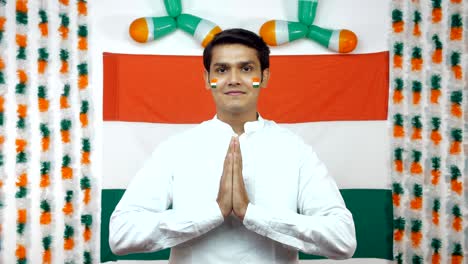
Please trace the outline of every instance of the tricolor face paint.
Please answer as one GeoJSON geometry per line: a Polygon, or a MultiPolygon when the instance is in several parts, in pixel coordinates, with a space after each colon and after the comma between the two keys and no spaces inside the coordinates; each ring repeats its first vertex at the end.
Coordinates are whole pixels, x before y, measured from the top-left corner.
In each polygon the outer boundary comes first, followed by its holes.
{"type": "Polygon", "coordinates": [[[260,78],[256,77],[253,77],[252,80],[252,84],[253,88],[259,88],[260,86],[260,78]]]}
{"type": "Polygon", "coordinates": [[[217,82],[219,81],[215,78],[213,78],[212,80],[211,78],[210,84],[211,88],[215,89],[217,86],[217,82]]]}

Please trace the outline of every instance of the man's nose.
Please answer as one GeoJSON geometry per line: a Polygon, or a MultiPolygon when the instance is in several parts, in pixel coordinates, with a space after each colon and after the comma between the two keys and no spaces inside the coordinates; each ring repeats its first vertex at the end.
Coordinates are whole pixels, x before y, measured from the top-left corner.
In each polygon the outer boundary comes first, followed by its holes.
{"type": "Polygon", "coordinates": [[[240,85],[240,75],[239,71],[235,70],[231,70],[230,73],[228,81],[228,85],[231,86],[236,86],[240,85]]]}

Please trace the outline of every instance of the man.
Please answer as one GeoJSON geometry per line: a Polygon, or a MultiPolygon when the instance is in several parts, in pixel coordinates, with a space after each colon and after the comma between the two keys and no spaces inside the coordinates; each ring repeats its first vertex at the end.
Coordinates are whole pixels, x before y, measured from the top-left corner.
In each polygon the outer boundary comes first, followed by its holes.
{"type": "Polygon", "coordinates": [[[216,106],[216,117],[197,126],[160,144],[132,182],[111,217],[109,241],[114,254],[125,254],[141,252],[151,252],[171,247],[170,263],[298,263],[298,250],[311,254],[337,259],[350,258],[354,252],[356,245],[353,217],[345,206],[336,184],[314,152],[299,137],[271,121],[263,119],[257,112],[257,102],[260,89],[253,86],[266,87],[270,76],[269,61],[269,49],[262,39],[252,32],[240,29],[232,29],[220,32],[204,50],[205,81],[206,89],[210,89],[216,106]]]}

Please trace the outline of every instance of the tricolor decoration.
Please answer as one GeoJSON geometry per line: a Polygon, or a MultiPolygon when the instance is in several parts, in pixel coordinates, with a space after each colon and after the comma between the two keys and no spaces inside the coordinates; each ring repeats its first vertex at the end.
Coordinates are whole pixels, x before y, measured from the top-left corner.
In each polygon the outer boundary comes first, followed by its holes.
{"type": "Polygon", "coordinates": [[[256,77],[254,77],[253,79],[252,77],[252,82],[253,88],[259,88],[260,86],[260,78],[256,77]]]}
{"type": "Polygon", "coordinates": [[[5,200],[5,189],[4,185],[7,178],[5,170],[4,158],[6,153],[4,144],[6,139],[5,122],[5,97],[7,92],[8,86],[6,85],[5,62],[5,39],[4,35],[5,31],[6,15],[6,1],[0,1],[0,256],[4,251],[4,246],[3,245],[5,240],[4,235],[4,229],[3,222],[5,218],[4,216],[5,200]]]}
{"type": "Polygon", "coordinates": [[[392,59],[390,75],[392,82],[389,89],[393,94],[389,101],[389,121],[393,127],[392,140],[392,171],[395,227],[394,236],[394,255],[397,263],[463,263],[466,259],[464,246],[467,240],[464,231],[467,206],[464,187],[466,183],[464,143],[466,102],[466,85],[465,80],[466,64],[463,60],[466,51],[467,41],[464,35],[463,15],[466,11],[466,1],[451,0],[411,1],[393,0],[391,5],[392,31],[390,40],[392,59]],[[401,236],[402,230],[411,230],[411,235],[401,236]],[[406,129],[406,122],[411,126],[411,130],[406,129]],[[405,96],[409,89],[409,97],[405,96]]]}
{"type": "Polygon", "coordinates": [[[74,109],[72,109],[71,99],[72,77],[70,71],[70,65],[72,65],[70,58],[71,49],[70,18],[72,13],[69,1],[58,0],[59,11],[58,16],[60,23],[58,30],[60,38],[58,55],[61,62],[59,70],[61,92],[60,105],[60,129],[62,148],[61,172],[63,205],[61,211],[63,215],[63,229],[62,239],[58,241],[60,246],[60,249],[63,253],[63,259],[64,263],[76,261],[77,255],[75,251],[75,246],[78,242],[77,235],[79,225],[77,221],[78,213],[78,189],[77,172],[73,165],[76,158],[74,143],[75,140],[72,131],[75,126],[73,117],[74,113],[74,109]]]}
{"type": "Polygon", "coordinates": [[[30,254],[29,249],[29,242],[31,241],[30,192],[31,186],[29,176],[30,156],[30,135],[31,131],[29,113],[31,109],[30,100],[30,77],[29,79],[30,70],[27,66],[29,65],[30,59],[28,52],[28,15],[28,0],[16,0],[16,25],[15,29],[16,45],[16,65],[17,81],[15,94],[17,119],[16,120],[16,138],[15,142],[16,148],[16,164],[15,168],[16,178],[16,191],[15,195],[16,201],[16,249],[15,254],[17,263],[28,263],[30,254]]]}
{"type": "Polygon", "coordinates": [[[80,185],[82,201],[81,202],[81,213],[80,217],[81,229],[80,240],[82,241],[83,249],[80,256],[83,260],[82,264],[89,264],[96,263],[98,254],[96,254],[97,241],[99,241],[99,237],[96,233],[96,221],[99,211],[99,204],[97,198],[98,189],[97,188],[97,179],[91,170],[92,160],[92,120],[90,115],[91,109],[91,101],[89,79],[89,68],[90,64],[88,49],[88,32],[89,28],[88,19],[88,4],[87,0],[77,0],[76,6],[78,15],[77,19],[78,49],[78,81],[77,81],[80,110],[79,115],[81,134],[80,142],[81,146],[81,156],[79,160],[80,164],[80,185]]]}
{"type": "Polygon", "coordinates": [[[52,175],[53,171],[52,167],[53,161],[53,144],[50,143],[54,138],[53,134],[50,104],[48,75],[50,74],[49,63],[49,8],[46,0],[39,1],[39,17],[38,30],[40,34],[39,40],[37,73],[38,75],[38,94],[39,122],[39,128],[41,136],[40,153],[40,179],[39,183],[40,195],[40,216],[39,220],[40,226],[42,247],[41,248],[41,260],[43,264],[48,264],[52,263],[53,251],[51,246],[53,241],[53,236],[56,231],[55,220],[55,215],[53,211],[55,207],[54,196],[54,187],[55,179],[52,175]]]}
{"type": "Polygon", "coordinates": [[[211,88],[217,88],[217,84],[218,80],[216,78],[212,78],[214,79],[211,79],[210,84],[211,88]]]}
{"type": "Polygon", "coordinates": [[[221,28],[214,23],[210,21],[191,14],[182,14],[182,9],[181,0],[164,0],[166,10],[169,16],[159,17],[144,17],[134,20],[129,27],[129,33],[133,40],[140,43],[144,43],[156,40],[173,32],[178,28],[193,36],[203,47],[206,47],[217,33],[221,32],[221,28]]]}
{"type": "Polygon", "coordinates": [[[300,22],[295,22],[279,20],[271,20],[264,23],[261,27],[259,33],[266,43],[272,46],[282,45],[304,37],[312,40],[324,47],[336,52],[343,53],[348,53],[352,51],[356,48],[358,40],[355,33],[346,29],[336,30],[323,28],[313,24],[315,17],[316,9],[318,4],[318,0],[309,0],[311,1],[298,0],[298,17],[300,22]]]}

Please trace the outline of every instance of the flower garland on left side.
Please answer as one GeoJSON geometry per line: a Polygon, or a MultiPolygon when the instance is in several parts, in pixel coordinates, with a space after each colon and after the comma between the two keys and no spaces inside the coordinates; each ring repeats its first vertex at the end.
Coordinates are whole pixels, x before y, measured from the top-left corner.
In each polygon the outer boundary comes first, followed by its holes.
{"type": "Polygon", "coordinates": [[[28,32],[28,0],[16,0],[16,38],[17,52],[16,57],[18,82],[16,85],[15,97],[17,106],[17,114],[16,133],[17,137],[15,142],[16,146],[16,187],[17,187],[15,196],[16,200],[17,217],[16,236],[16,250],[15,252],[17,263],[28,263],[28,244],[31,239],[30,223],[29,219],[30,209],[30,185],[28,177],[29,162],[30,156],[29,146],[30,132],[30,121],[28,115],[28,110],[30,110],[29,97],[30,82],[28,76],[29,72],[27,68],[29,58],[27,54],[28,32]]]}
{"type": "Polygon", "coordinates": [[[95,247],[98,236],[94,231],[96,226],[92,219],[96,219],[97,205],[97,196],[96,179],[93,177],[91,169],[91,140],[92,132],[90,111],[91,101],[88,71],[89,67],[88,44],[88,4],[86,0],[77,0],[78,20],[77,18],[78,26],[78,85],[79,91],[80,113],[79,119],[80,119],[82,133],[81,144],[81,161],[80,159],[81,169],[80,185],[83,193],[83,200],[81,220],[83,231],[83,246],[84,250],[83,255],[83,264],[90,264],[96,261],[95,247]]]}
{"type": "Polygon", "coordinates": [[[405,145],[405,136],[407,128],[404,115],[407,104],[407,100],[408,94],[404,80],[404,68],[407,64],[403,62],[408,60],[406,55],[404,38],[407,30],[404,19],[404,0],[392,0],[391,5],[392,29],[390,36],[391,50],[390,49],[391,59],[391,65],[390,78],[391,82],[389,94],[389,118],[392,122],[390,135],[392,163],[391,169],[393,212],[394,217],[393,220],[393,255],[397,263],[403,263],[406,256],[405,251],[406,235],[407,231],[406,224],[406,220],[403,207],[407,200],[407,195],[403,186],[406,181],[407,175],[407,167],[403,161],[406,160],[405,145]]]}
{"type": "Polygon", "coordinates": [[[42,264],[50,264],[52,259],[52,251],[51,247],[55,226],[54,216],[52,213],[54,207],[53,182],[51,175],[52,171],[51,167],[52,163],[52,146],[50,143],[53,136],[51,126],[52,128],[48,82],[47,79],[49,72],[49,33],[48,13],[47,0],[40,0],[39,5],[39,20],[38,27],[40,35],[38,53],[37,72],[38,70],[38,101],[41,141],[40,164],[40,219],[39,218],[42,247],[42,264]]]}
{"type": "MultiPolygon", "coordinates": [[[[4,36],[6,19],[5,8],[6,4],[6,0],[0,0],[0,255],[2,257],[3,245],[4,241],[3,228],[4,213],[5,201],[5,194],[4,185],[6,178],[4,163],[5,149],[4,150],[5,134],[5,113],[4,109],[5,103],[5,97],[8,88],[6,84],[5,75],[5,45],[4,36]]],[[[3,263],[3,259],[0,257],[0,264],[3,263]]]]}

